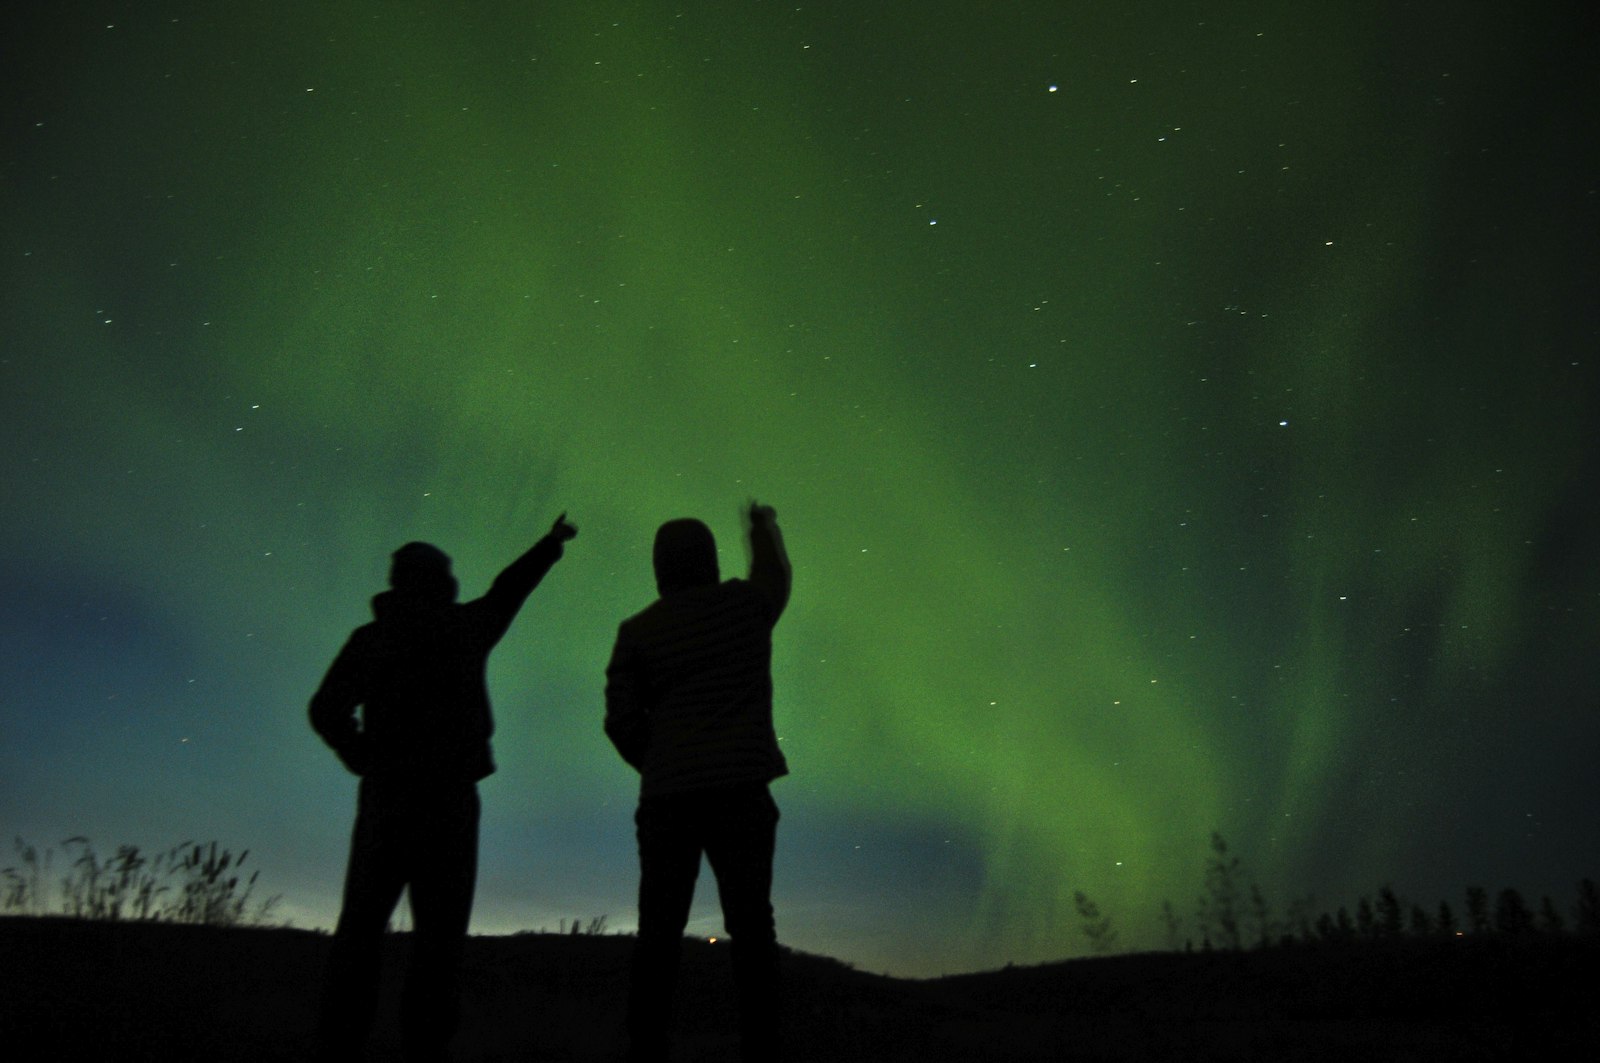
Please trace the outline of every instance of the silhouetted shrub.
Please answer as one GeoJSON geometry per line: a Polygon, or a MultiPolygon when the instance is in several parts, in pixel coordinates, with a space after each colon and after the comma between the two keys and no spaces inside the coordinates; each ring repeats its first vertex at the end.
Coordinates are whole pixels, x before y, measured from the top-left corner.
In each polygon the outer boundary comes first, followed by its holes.
{"type": "Polygon", "coordinates": [[[579,918],[572,919],[569,926],[567,920],[562,919],[560,925],[562,934],[574,936],[586,935],[591,936],[597,936],[606,934],[608,917],[603,914],[585,921],[579,918]]]}
{"type": "Polygon", "coordinates": [[[1182,922],[1169,900],[1163,900],[1161,914],[1165,938],[1166,946],[1169,951],[1178,951],[1181,938],[1182,922]]]}
{"type": "Polygon", "coordinates": [[[1109,952],[1114,948],[1117,934],[1111,925],[1110,916],[1103,916],[1095,903],[1083,891],[1075,891],[1074,896],[1075,907],[1082,920],[1081,931],[1089,941],[1093,951],[1102,954],[1109,952]]]}
{"type": "Polygon", "coordinates": [[[134,845],[120,845],[111,857],[102,861],[86,837],[76,836],[61,843],[74,860],[58,885],[59,905],[52,906],[45,878],[52,853],[48,849],[41,860],[37,850],[17,838],[16,846],[23,868],[9,867],[0,872],[0,909],[13,914],[41,915],[56,911],[71,917],[105,921],[163,921],[218,926],[264,923],[280,898],[252,901],[259,871],[241,879],[239,869],[248,855],[248,849],[236,856],[213,841],[202,846],[187,841],[151,858],[134,845]]]}
{"type": "Polygon", "coordinates": [[[1574,929],[1581,934],[1593,934],[1600,933],[1600,890],[1593,879],[1585,877],[1578,885],[1577,903],[1574,912],[1574,929]]]}
{"type": "MultiPolygon", "coordinates": [[[[1600,889],[1591,877],[1580,880],[1569,924],[1554,898],[1543,896],[1535,912],[1514,887],[1499,891],[1491,908],[1489,891],[1478,885],[1465,889],[1465,923],[1446,899],[1433,908],[1403,899],[1390,884],[1382,885],[1374,896],[1359,896],[1353,914],[1346,906],[1314,916],[1310,896],[1291,902],[1282,921],[1274,920],[1269,900],[1255,883],[1244,884],[1239,857],[1232,854],[1219,831],[1211,834],[1211,855],[1204,868],[1205,891],[1198,899],[1196,922],[1200,949],[1240,949],[1246,940],[1258,946],[1395,940],[1472,935],[1600,934],[1600,889]]],[[[1178,951],[1183,924],[1169,901],[1162,902],[1160,916],[1167,950],[1178,951]]],[[[1095,940],[1088,927],[1100,919],[1098,910],[1080,893],[1079,915],[1086,919],[1085,934],[1095,940]]],[[[1185,946],[1195,948],[1193,938],[1185,946]]]]}
{"type": "Polygon", "coordinates": [[[1380,888],[1376,908],[1376,931],[1378,935],[1387,938],[1399,938],[1403,932],[1403,906],[1398,896],[1390,886],[1386,885],[1380,888]]]}
{"type": "Polygon", "coordinates": [[[1478,886],[1469,886],[1466,891],[1467,928],[1471,933],[1478,934],[1487,933],[1490,927],[1487,890],[1478,886]]]}
{"type": "Polygon", "coordinates": [[[1249,888],[1248,912],[1252,923],[1253,936],[1258,945],[1265,947],[1274,943],[1277,937],[1277,928],[1272,916],[1270,903],[1258,885],[1253,882],[1249,888]]]}
{"type": "Polygon", "coordinates": [[[1358,900],[1356,916],[1356,929],[1359,937],[1369,940],[1377,938],[1378,926],[1374,907],[1369,897],[1363,896],[1358,900]]]}
{"type": "Polygon", "coordinates": [[[1238,856],[1230,856],[1227,845],[1220,833],[1214,831],[1211,836],[1211,848],[1213,855],[1205,870],[1205,893],[1199,900],[1198,922],[1206,941],[1211,942],[1214,935],[1218,947],[1236,949],[1240,947],[1240,888],[1238,880],[1239,860],[1238,856]]]}
{"type": "Polygon", "coordinates": [[[13,840],[22,867],[7,867],[0,871],[0,910],[12,914],[34,915],[43,914],[46,903],[45,896],[44,877],[48,874],[51,852],[47,850],[42,860],[35,848],[18,837],[13,840]]]}
{"type": "Polygon", "coordinates": [[[1495,929],[1502,934],[1519,935],[1533,932],[1533,917],[1519,891],[1507,887],[1498,894],[1495,907],[1495,929]]]}

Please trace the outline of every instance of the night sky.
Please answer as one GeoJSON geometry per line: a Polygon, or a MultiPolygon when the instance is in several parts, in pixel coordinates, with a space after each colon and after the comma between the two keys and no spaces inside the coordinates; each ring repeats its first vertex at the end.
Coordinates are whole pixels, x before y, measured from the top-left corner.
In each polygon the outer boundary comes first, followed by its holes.
{"type": "MultiPolygon", "coordinates": [[[[737,508],[751,497],[776,507],[795,568],[793,600],[775,634],[776,716],[786,755],[775,901],[784,942],[892,973],[926,975],[1083,953],[1074,890],[1094,898],[1130,949],[1161,945],[1160,902],[1191,915],[1215,829],[1281,911],[1295,897],[1330,909],[1387,884],[1430,907],[1474,884],[1570,900],[1579,877],[1600,873],[1600,641],[1596,77],[1575,4],[1335,3],[305,3],[65,4],[7,17],[0,201],[0,832],[46,848],[81,833],[103,851],[215,839],[249,857],[296,926],[328,926],[335,915],[356,785],[308,728],[305,703],[406,540],[436,541],[473,597],[565,509],[582,531],[490,661],[500,771],[487,783],[476,931],[502,932],[606,914],[618,930],[633,925],[635,779],[601,734],[603,671],[618,621],[654,598],[649,539],[662,519],[696,514],[718,532],[725,576],[744,572],[737,508]]],[[[692,929],[721,932],[708,873],[692,929]]]]}

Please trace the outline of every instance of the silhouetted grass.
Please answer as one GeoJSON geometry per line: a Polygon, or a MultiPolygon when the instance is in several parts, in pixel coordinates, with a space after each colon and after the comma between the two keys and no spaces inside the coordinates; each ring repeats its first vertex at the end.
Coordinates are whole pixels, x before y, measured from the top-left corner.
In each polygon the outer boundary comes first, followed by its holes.
{"type": "MultiPolygon", "coordinates": [[[[1586,878],[1568,915],[1548,899],[1530,907],[1515,890],[1468,889],[1460,920],[1449,905],[1410,905],[1391,888],[1313,920],[1308,901],[1280,920],[1219,836],[1215,836],[1195,920],[1210,948],[1089,958],[928,980],[868,975],[836,960],[787,951],[782,959],[792,1063],[937,1063],[1050,1061],[1393,1060],[1587,1059],[1600,1044],[1600,1021],[1592,1005],[1600,985],[1600,891],[1586,878]]],[[[17,840],[18,864],[0,871],[0,908],[30,918],[0,918],[0,951],[18,973],[0,997],[0,1027],[17,1043],[75,1044],[99,1059],[260,1063],[305,1058],[329,939],[321,933],[257,927],[268,906],[251,902],[257,876],[240,871],[247,854],[188,842],[151,858],[126,845],[104,861],[79,837],[64,843],[71,865],[53,886],[50,857],[17,840]]],[[[631,940],[606,932],[604,917],[560,921],[560,932],[468,939],[463,972],[465,1021],[455,1056],[461,1062],[517,1059],[587,1061],[619,1058],[631,940]]],[[[686,941],[679,1001],[680,1058],[718,1062],[737,1058],[727,945],[686,941]]],[[[370,1058],[398,1057],[394,1016],[410,935],[384,939],[383,1005],[370,1058]]],[[[1075,905],[1091,947],[1107,951],[1116,940],[1109,914],[1080,892],[1075,905]]],[[[1175,939],[1182,923],[1169,904],[1163,914],[1175,939]]]]}
{"type": "MultiPolygon", "coordinates": [[[[1585,1060],[1600,1041],[1593,1002],[1600,987],[1600,941],[1568,933],[1336,943],[1323,946],[1096,957],[929,980],[868,975],[831,959],[790,952],[782,958],[791,1063],[1011,1063],[1072,1060],[1214,1063],[1224,1060],[1364,1061],[1585,1060]]],[[[98,922],[49,917],[0,920],[0,950],[14,971],[27,971],[0,995],[0,1026],[9,1040],[84,1046],[90,1059],[265,1063],[305,1057],[329,937],[312,932],[269,928],[214,928],[138,921],[98,922]]],[[[622,1014],[632,942],[626,936],[564,933],[469,938],[463,966],[465,1021],[455,1054],[459,1063],[499,1060],[565,1060],[579,1063],[620,1058],[622,1014]]],[[[679,1001],[679,1059],[721,1063],[736,1060],[729,967],[724,944],[686,942],[679,1001]]],[[[381,1011],[369,1059],[400,1058],[396,1018],[409,935],[386,938],[381,1011]]]]}
{"type": "MultiPolygon", "coordinates": [[[[1357,899],[1353,913],[1346,905],[1314,916],[1315,904],[1310,897],[1292,899],[1280,917],[1258,884],[1246,878],[1240,857],[1232,853],[1220,833],[1212,832],[1211,855],[1204,868],[1204,888],[1197,901],[1193,923],[1199,939],[1184,936],[1184,921],[1170,901],[1163,902],[1162,917],[1168,950],[1229,950],[1299,944],[1391,941],[1403,938],[1551,935],[1600,936],[1600,889],[1591,877],[1578,882],[1575,900],[1565,917],[1554,899],[1545,895],[1535,908],[1513,887],[1503,888],[1493,897],[1481,886],[1469,886],[1463,894],[1465,919],[1459,918],[1447,899],[1430,904],[1403,899],[1389,884],[1357,899]]],[[[1081,894],[1077,895],[1083,934],[1096,946],[1109,935],[1111,918],[1081,894]]]]}
{"type": "Polygon", "coordinates": [[[20,865],[0,869],[0,912],[15,915],[59,915],[98,921],[161,921],[216,926],[251,925],[265,922],[280,898],[254,899],[258,870],[244,877],[241,867],[250,853],[248,849],[236,855],[216,843],[184,842],[151,858],[134,845],[120,845],[112,856],[102,861],[87,838],[76,836],[61,843],[72,862],[58,883],[49,879],[53,850],[39,851],[18,837],[13,843],[20,865]]]}

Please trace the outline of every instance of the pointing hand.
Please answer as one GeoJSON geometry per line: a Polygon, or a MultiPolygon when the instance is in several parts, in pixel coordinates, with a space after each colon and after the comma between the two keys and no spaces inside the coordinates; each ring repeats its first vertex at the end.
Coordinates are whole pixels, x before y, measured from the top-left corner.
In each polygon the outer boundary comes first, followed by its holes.
{"type": "Polygon", "coordinates": [[[559,542],[569,541],[577,536],[578,530],[576,526],[567,522],[565,511],[558,517],[550,529],[549,536],[559,542]]]}

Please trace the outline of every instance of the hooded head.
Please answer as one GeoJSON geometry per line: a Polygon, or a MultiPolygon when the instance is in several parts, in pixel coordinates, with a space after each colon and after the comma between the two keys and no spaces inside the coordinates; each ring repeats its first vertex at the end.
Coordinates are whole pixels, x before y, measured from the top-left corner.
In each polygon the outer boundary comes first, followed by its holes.
{"type": "Polygon", "coordinates": [[[451,572],[451,558],[437,547],[423,542],[409,542],[393,553],[389,579],[389,583],[395,592],[408,597],[454,601],[457,594],[457,583],[451,572]]]}
{"type": "Polygon", "coordinates": [[[677,591],[701,585],[715,585],[720,579],[714,536],[705,524],[694,518],[681,518],[666,522],[659,528],[654,541],[653,560],[658,592],[664,596],[677,591]]]}

